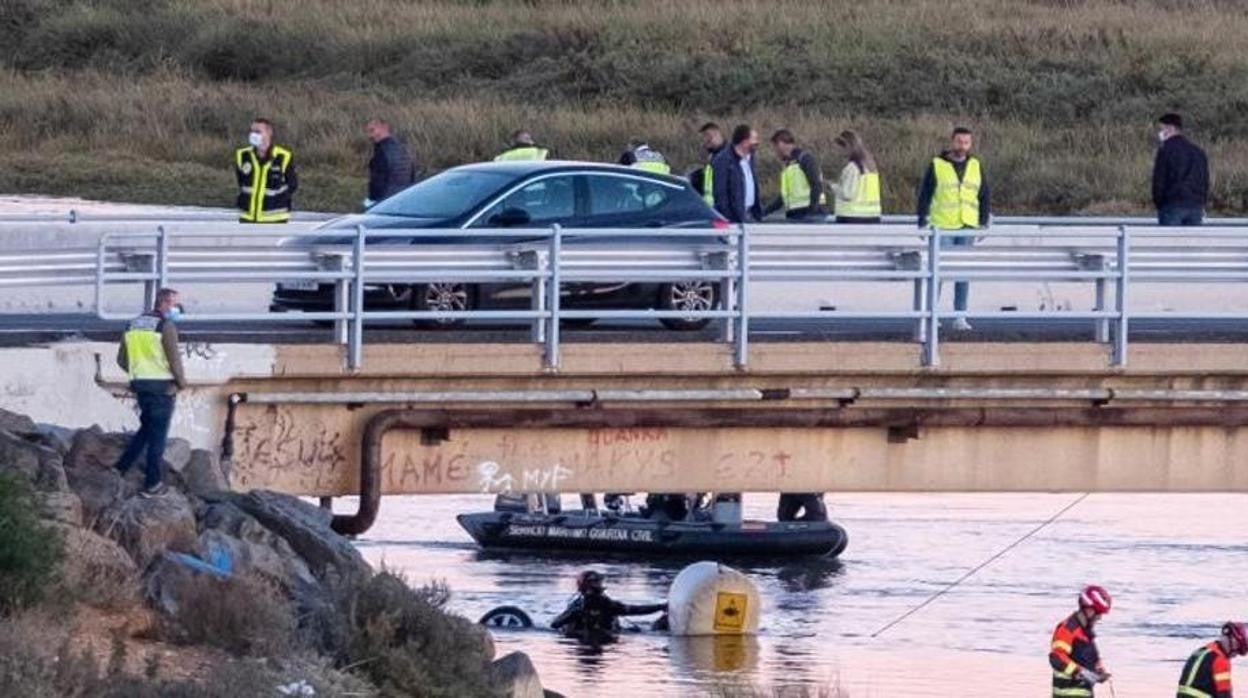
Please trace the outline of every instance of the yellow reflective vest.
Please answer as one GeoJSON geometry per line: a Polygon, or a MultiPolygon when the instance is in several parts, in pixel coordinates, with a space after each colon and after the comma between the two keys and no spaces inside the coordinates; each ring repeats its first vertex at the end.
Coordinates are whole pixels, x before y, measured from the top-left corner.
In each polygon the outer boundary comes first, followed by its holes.
{"type": "MultiPolygon", "coordinates": [[[[781,173],[780,186],[781,197],[785,211],[810,208],[811,190],[811,185],[808,178],[797,160],[795,159],[787,164],[781,173]]],[[[819,206],[826,205],[826,194],[820,191],[818,201],[819,206]]]]}
{"type": "MultiPolygon", "coordinates": [[[[837,217],[852,218],[877,218],[882,215],[881,194],[881,180],[878,172],[859,172],[856,190],[852,199],[845,199],[836,196],[834,213],[837,217]]],[[[846,166],[857,169],[858,165],[852,162],[846,166]]]]}
{"type": "Polygon", "coordinates": [[[703,167],[702,189],[703,187],[702,197],[708,206],[714,207],[713,172],[713,166],[709,163],[703,167]]]}
{"type": "Polygon", "coordinates": [[[548,159],[549,150],[535,146],[515,146],[501,153],[494,158],[495,161],[539,161],[548,159]]]}
{"type": "Polygon", "coordinates": [[[240,221],[252,223],[283,223],[289,221],[293,194],[292,183],[288,175],[292,170],[293,153],[282,146],[272,145],[268,159],[261,163],[254,146],[249,146],[236,150],[235,163],[239,185],[238,206],[241,210],[240,221]]]}
{"type": "Polygon", "coordinates": [[[129,379],[134,380],[174,380],[174,375],[164,350],[160,328],[162,318],[152,314],[144,314],[132,320],[123,336],[129,379]]]}
{"type": "Polygon", "coordinates": [[[941,229],[956,229],[979,226],[980,201],[979,195],[982,182],[981,168],[979,160],[973,156],[968,158],[961,181],[952,163],[940,157],[934,158],[935,188],[930,207],[928,221],[931,226],[941,229]]]}

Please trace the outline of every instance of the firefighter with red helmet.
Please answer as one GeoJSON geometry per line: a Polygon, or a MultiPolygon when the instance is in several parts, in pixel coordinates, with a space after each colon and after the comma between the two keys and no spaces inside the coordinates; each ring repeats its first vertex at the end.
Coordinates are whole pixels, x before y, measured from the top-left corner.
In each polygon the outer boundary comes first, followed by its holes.
{"type": "Polygon", "coordinates": [[[1102,586],[1090,585],[1081,590],[1078,601],[1078,610],[1057,626],[1053,635],[1049,659],[1053,671],[1052,694],[1055,698],[1092,698],[1094,686],[1110,679],[1110,673],[1105,670],[1096,645],[1094,627],[1101,617],[1111,611],[1112,597],[1102,586]]]}
{"type": "Polygon", "coordinates": [[[1180,698],[1232,698],[1231,673],[1230,660],[1232,656],[1243,656],[1248,654],[1248,634],[1243,623],[1227,622],[1222,629],[1220,637],[1196,650],[1186,662],[1182,670],[1176,696],[1180,698]]]}

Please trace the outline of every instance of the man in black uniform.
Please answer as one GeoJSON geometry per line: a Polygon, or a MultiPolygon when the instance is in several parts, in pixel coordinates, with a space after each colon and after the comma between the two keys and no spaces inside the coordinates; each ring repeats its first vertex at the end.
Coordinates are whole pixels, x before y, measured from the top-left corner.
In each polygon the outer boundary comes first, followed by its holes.
{"type": "Polygon", "coordinates": [[[665,611],[667,603],[638,605],[632,605],[613,600],[605,592],[605,580],[601,573],[590,570],[581,573],[577,580],[578,594],[564,611],[552,621],[552,628],[568,635],[580,636],[609,635],[619,631],[619,618],[625,616],[645,615],[665,611]]]}

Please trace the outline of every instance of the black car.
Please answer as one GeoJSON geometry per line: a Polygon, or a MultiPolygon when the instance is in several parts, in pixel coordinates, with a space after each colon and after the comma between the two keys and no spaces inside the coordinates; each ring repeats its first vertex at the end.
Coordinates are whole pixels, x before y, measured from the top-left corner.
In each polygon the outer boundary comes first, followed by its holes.
{"type": "MultiPolygon", "coordinates": [[[[361,224],[370,230],[426,228],[483,229],[482,238],[424,238],[369,241],[373,244],[523,243],[515,238],[492,237],[484,230],[504,228],[538,228],[559,224],[566,228],[726,228],[730,226],[682,179],[626,167],[589,163],[548,161],[537,162],[516,161],[474,164],[453,168],[415,184],[363,213],[329,221],[321,229],[353,230],[361,224]]],[[[479,284],[449,282],[411,285],[385,284],[365,286],[365,306],[371,310],[463,311],[473,309],[530,307],[529,287],[513,283],[479,284]]],[[[685,281],[675,279],[669,283],[580,283],[563,285],[561,305],[568,308],[708,310],[718,306],[717,284],[709,280],[685,281]]],[[[312,283],[280,283],[271,302],[274,311],[322,311],[332,309],[332,286],[312,283]]],[[[696,329],[707,325],[707,319],[667,319],[662,324],[673,329],[696,329]]],[[[711,239],[671,238],[672,244],[708,244],[711,239]]],[[[565,244],[577,244],[574,232],[565,237],[565,244]]],[[[295,238],[287,244],[312,244],[295,238]]]]}

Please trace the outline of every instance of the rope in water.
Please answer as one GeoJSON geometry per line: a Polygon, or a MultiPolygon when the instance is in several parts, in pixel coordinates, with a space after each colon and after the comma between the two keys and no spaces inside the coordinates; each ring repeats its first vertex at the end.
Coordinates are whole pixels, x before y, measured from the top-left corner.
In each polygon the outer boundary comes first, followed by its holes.
{"type": "Polygon", "coordinates": [[[1046,520],[987,559],[951,583],[934,593],[921,603],[909,610],[871,634],[870,638],[876,638],[924,608],[968,579],[1022,543],[1059,519],[1089,496],[1090,492],[1084,492],[1046,520]]]}

